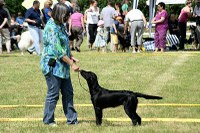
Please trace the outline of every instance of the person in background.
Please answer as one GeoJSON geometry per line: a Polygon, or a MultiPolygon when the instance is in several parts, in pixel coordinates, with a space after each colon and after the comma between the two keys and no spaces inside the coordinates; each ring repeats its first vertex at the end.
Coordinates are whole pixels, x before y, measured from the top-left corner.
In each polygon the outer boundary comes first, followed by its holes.
{"type": "Polygon", "coordinates": [[[16,46],[17,47],[19,46],[17,45],[20,39],[20,35],[21,29],[19,23],[16,22],[16,16],[17,15],[13,14],[11,16],[11,22],[10,31],[11,45],[11,49],[14,50],[15,50],[14,43],[16,46]]]}
{"type": "Polygon", "coordinates": [[[191,17],[192,15],[192,1],[190,0],[186,0],[186,6],[182,8],[181,12],[178,19],[179,26],[180,38],[179,50],[183,50],[185,49],[184,44],[185,46],[186,33],[187,23],[188,17],[191,17]]]}
{"type": "Polygon", "coordinates": [[[33,7],[32,7],[26,11],[25,16],[25,20],[28,24],[28,28],[33,38],[33,46],[28,49],[28,51],[31,55],[35,50],[37,55],[40,55],[40,43],[42,38],[41,27],[42,26],[41,13],[39,9],[40,5],[40,2],[36,0],[33,3],[33,7]]]}
{"type": "Polygon", "coordinates": [[[77,0],[71,0],[71,2],[70,2],[67,0],[60,0],[60,2],[64,3],[68,8],[70,12],[70,14],[73,14],[74,11],[73,10],[74,7],[79,5],[77,5],[77,0]]]}
{"type": "Polygon", "coordinates": [[[5,39],[7,52],[9,55],[11,48],[10,35],[9,28],[8,23],[7,25],[8,19],[8,15],[7,11],[5,11],[3,7],[4,7],[5,3],[4,0],[0,0],[0,54],[2,54],[2,48],[3,40],[3,36],[5,39]]]}
{"type": "Polygon", "coordinates": [[[6,8],[6,3],[4,1],[3,9],[7,12],[8,16],[8,21],[7,22],[9,28],[11,25],[11,16],[9,11],[7,7],[6,8]]]}
{"type": "Polygon", "coordinates": [[[88,30],[89,30],[90,40],[89,38],[90,47],[92,50],[93,43],[94,43],[97,32],[97,24],[99,20],[99,14],[100,16],[99,12],[99,8],[97,6],[97,1],[94,0],[92,5],[88,11],[87,14],[88,30]]]}
{"type": "Polygon", "coordinates": [[[131,37],[131,45],[133,48],[133,49],[132,53],[136,53],[136,33],[138,33],[137,39],[137,43],[138,47],[137,48],[137,52],[139,53],[141,52],[142,40],[144,29],[145,28],[147,28],[147,23],[146,18],[145,18],[143,13],[138,9],[133,9],[129,11],[125,17],[125,22],[124,35],[126,35],[126,30],[127,32],[129,22],[131,22],[131,27],[130,31],[131,37]]]}
{"type": "Polygon", "coordinates": [[[46,5],[45,9],[44,10],[45,24],[46,24],[51,17],[51,13],[52,11],[51,6],[53,5],[53,1],[51,0],[46,0],[44,4],[46,5]]]}
{"type": "MultiPolygon", "coordinates": [[[[200,43],[200,0],[196,0],[195,3],[196,1],[196,5],[194,9],[193,15],[196,19],[196,32],[199,45],[200,43]]],[[[198,48],[199,50],[200,48],[200,47],[198,48]]]]}
{"type": "Polygon", "coordinates": [[[104,26],[106,34],[107,44],[110,42],[110,29],[112,26],[114,19],[112,18],[115,18],[116,14],[115,10],[112,6],[113,4],[112,0],[108,0],[107,5],[107,6],[103,8],[101,13],[100,18],[101,19],[104,21],[104,26]]]}
{"type": "Polygon", "coordinates": [[[118,42],[119,44],[118,39],[118,34],[119,24],[122,20],[123,19],[119,16],[116,16],[115,20],[114,18],[114,23],[112,25],[110,33],[111,35],[111,41],[113,46],[112,47],[112,51],[113,53],[117,52],[118,48],[118,42]]]}
{"type": "Polygon", "coordinates": [[[18,12],[18,17],[17,15],[16,22],[21,26],[22,26],[25,20],[25,18],[23,17],[21,12],[18,12]]]}
{"type": "Polygon", "coordinates": [[[124,17],[123,12],[121,8],[121,4],[120,3],[116,3],[115,6],[116,11],[116,15],[117,17],[121,17],[122,19],[120,20],[122,20],[120,24],[124,24],[124,20],[125,16],[124,17]]]}
{"type": "MultiPolygon", "coordinates": [[[[75,50],[74,45],[74,38],[75,40],[73,33],[72,35],[72,31],[69,31],[69,26],[71,25],[70,22],[71,22],[70,19],[70,17],[68,21],[68,22],[65,23],[67,34],[68,32],[69,37],[69,41],[71,49],[71,50],[75,50]]],[[[78,6],[77,1],[78,0],[71,0],[71,2],[70,2],[66,0],[60,0],[60,2],[65,4],[70,12],[70,16],[71,15],[74,13],[74,9],[72,9],[76,6],[78,6]]]]}
{"type": "Polygon", "coordinates": [[[168,27],[168,14],[166,10],[165,9],[165,3],[161,2],[159,2],[157,8],[158,10],[155,17],[153,18],[152,23],[153,24],[155,24],[155,45],[156,49],[155,47],[155,52],[159,52],[158,51],[160,48],[161,52],[164,52],[164,50],[166,46],[166,38],[168,27]]]}
{"type": "Polygon", "coordinates": [[[98,49],[96,50],[100,51],[101,48],[103,53],[104,51],[105,53],[105,49],[107,42],[106,41],[106,37],[104,25],[104,21],[103,20],[99,20],[98,24],[97,33],[94,44],[94,47],[98,49]]]}
{"type": "MultiPolygon", "coordinates": [[[[76,50],[78,52],[80,52],[80,47],[83,41],[83,37],[82,33],[84,32],[85,34],[85,29],[83,15],[84,14],[80,13],[80,8],[77,6],[74,7],[74,12],[70,17],[69,28],[69,32],[70,36],[72,33],[74,37],[74,39],[76,39],[75,51],[76,50]]],[[[73,47],[72,45],[71,47],[73,47]]]]}
{"type": "Polygon", "coordinates": [[[124,17],[128,12],[129,7],[128,6],[129,0],[123,0],[122,5],[122,9],[124,17]]]}
{"type": "Polygon", "coordinates": [[[20,24],[16,22],[16,16],[17,15],[13,14],[11,16],[11,26],[15,25],[19,25],[20,24]]]}
{"type": "Polygon", "coordinates": [[[70,73],[70,66],[75,72],[79,71],[79,67],[74,63],[74,61],[78,62],[80,61],[72,56],[74,55],[71,54],[69,45],[68,36],[65,31],[65,27],[64,24],[68,19],[70,14],[69,11],[66,6],[62,3],[57,3],[54,7],[52,11],[52,17],[48,22],[45,27],[44,32],[44,47],[41,58],[40,62],[40,66],[42,70],[44,77],[45,77],[48,89],[47,92],[45,104],[43,121],[45,125],[46,124],[50,126],[57,126],[55,121],[54,114],[58,99],[59,99],[59,93],[61,90],[62,98],[62,102],[64,113],[67,119],[67,124],[71,125],[78,124],[77,116],[77,112],[74,108],[73,101],[73,87],[71,82],[70,73]]]}
{"type": "Polygon", "coordinates": [[[179,38],[180,34],[179,32],[178,21],[175,14],[173,13],[169,16],[169,20],[168,24],[169,28],[169,32],[170,34],[175,35],[179,38]]]}
{"type": "Polygon", "coordinates": [[[25,24],[24,26],[25,19],[22,14],[21,12],[16,13],[18,14],[17,19],[16,17],[16,21],[20,26],[19,30],[18,28],[20,34],[23,33],[21,32],[26,30],[25,24]]]}
{"type": "Polygon", "coordinates": [[[91,0],[90,3],[90,4],[89,8],[85,10],[84,15],[84,22],[86,25],[86,30],[87,42],[88,48],[91,49],[91,45],[89,41],[90,38],[88,26],[89,25],[88,21],[88,17],[87,16],[89,15],[87,15],[90,8],[93,6],[94,0],[91,0]]]}
{"type": "Polygon", "coordinates": [[[179,40],[180,34],[179,32],[178,21],[175,14],[173,13],[171,13],[169,17],[168,25],[169,29],[169,34],[167,34],[166,39],[167,39],[167,43],[166,50],[178,50],[178,46],[180,42],[179,40]]]}

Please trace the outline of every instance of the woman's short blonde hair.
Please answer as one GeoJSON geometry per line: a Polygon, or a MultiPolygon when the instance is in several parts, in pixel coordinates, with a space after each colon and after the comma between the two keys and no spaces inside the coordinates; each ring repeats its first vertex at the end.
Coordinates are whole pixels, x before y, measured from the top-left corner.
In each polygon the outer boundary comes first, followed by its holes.
{"type": "Polygon", "coordinates": [[[46,7],[51,4],[52,5],[53,4],[53,0],[45,0],[44,3],[44,7],[46,7]]]}
{"type": "Polygon", "coordinates": [[[65,23],[65,20],[69,20],[68,19],[70,15],[69,9],[67,7],[64,3],[57,3],[54,7],[52,11],[52,14],[51,15],[53,19],[59,23],[65,23]]]}

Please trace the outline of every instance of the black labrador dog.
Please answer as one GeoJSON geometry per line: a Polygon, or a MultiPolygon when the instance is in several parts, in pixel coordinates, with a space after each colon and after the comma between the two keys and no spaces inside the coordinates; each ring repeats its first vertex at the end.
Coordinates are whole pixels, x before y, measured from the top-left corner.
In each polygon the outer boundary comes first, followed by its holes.
{"type": "Polygon", "coordinates": [[[153,96],[139,93],[125,90],[109,90],[102,87],[98,84],[98,80],[96,74],[92,72],[89,72],[84,70],[80,70],[80,72],[82,76],[87,82],[89,89],[91,97],[91,100],[95,111],[96,121],[96,125],[101,125],[102,121],[102,110],[105,108],[111,107],[115,107],[123,104],[125,112],[129,117],[132,121],[133,126],[138,124],[141,125],[141,119],[139,115],[136,112],[138,101],[137,97],[142,97],[146,99],[162,99],[162,97],[157,96],[153,96]]]}

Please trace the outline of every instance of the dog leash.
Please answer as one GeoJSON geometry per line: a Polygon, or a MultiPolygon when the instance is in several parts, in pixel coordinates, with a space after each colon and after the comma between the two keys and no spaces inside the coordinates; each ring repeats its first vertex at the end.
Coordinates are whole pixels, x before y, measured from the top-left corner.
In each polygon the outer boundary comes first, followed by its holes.
{"type": "Polygon", "coordinates": [[[89,91],[85,88],[84,88],[82,84],[81,85],[80,76],[79,77],[80,73],[79,71],[78,74],[79,83],[82,89],[83,89],[89,93],[89,91]]]}

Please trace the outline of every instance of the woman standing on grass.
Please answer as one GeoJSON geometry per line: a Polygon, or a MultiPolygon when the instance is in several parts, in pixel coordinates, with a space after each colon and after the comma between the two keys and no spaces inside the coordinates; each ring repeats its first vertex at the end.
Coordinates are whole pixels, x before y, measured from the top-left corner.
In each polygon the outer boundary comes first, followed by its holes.
{"type": "MultiPolygon", "coordinates": [[[[77,6],[76,6],[72,9],[74,9],[74,13],[70,16],[69,27],[69,32],[70,36],[71,34],[75,37],[73,38],[76,39],[76,43],[75,50],[78,52],[80,52],[80,47],[83,42],[83,33],[85,33],[85,29],[84,22],[83,14],[81,13],[80,12],[80,8],[77,6]]],[[[73,43],[71,47],[73,48],[73,43]]]]}
{"type": "Polygon", "coordinates": [[[61,89],[62,98],[62,101],[64,113],[67,119],[67,124],[77,124],[78,122],[77,118],[77,114],[74,108],[73,103],[73,89],[70,76],[70,66],[75,72],[79,71],[79,67],[75,64],[73,60],[78,61],[79,61],[72,56],[69,45],[68,36],[65,31],[65,28],[63,24],[64,23],[68,20],[69,16],[69,12],[66,6],[62,3],[57,3],[54,7],[52,11],[52,17],[47,23],[44,30],[44,37],[43,35],[44,43],[44,48],[42,54],[41,61],[40,63],[42,71],[45,77],[48,88],[45,105],[44,112],[44,116],[43,120],[44,124],[50,125],[52,126],[56,126],[55,120],[54,117],[54,113],[58,99],[59,99],[59,93],[61,89]]]}
{"type": "Polygon", "coordinates": [[[180,33],[180,41],[179,50],[184,50],[184,47],[186,36],[187,20],[189,16],[190,18],[192,15],[192,1],[190,0],[186,0],[186,6],[183,8],[182,9],[178,19],[179,19],[178,21],[180,33]]]}
{"type": "Polygon", "coordinates": [[[155,48],[156,46],[155,52],[158,52],[159,49],[161,49],[161,52],[164,52],[164,49],[166,45],[166,36],[168,28],[168,15],[166,10],[165,9],[165,3],[161,2],[160,2],[157,7],[158,9],[157,13],[155,17],[154,19],[153,17],[152,24],[155,24],[155,48]]]}

